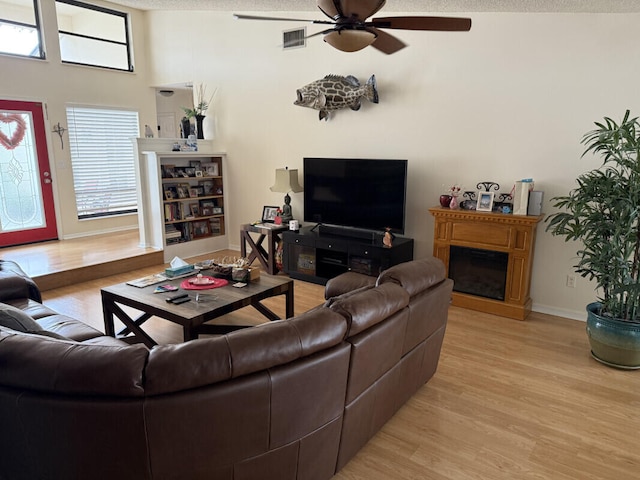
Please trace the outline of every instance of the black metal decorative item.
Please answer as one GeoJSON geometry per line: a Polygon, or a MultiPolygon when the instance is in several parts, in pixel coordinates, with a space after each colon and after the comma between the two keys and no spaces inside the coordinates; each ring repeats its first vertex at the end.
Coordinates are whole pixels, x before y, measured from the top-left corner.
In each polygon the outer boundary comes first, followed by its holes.
{"type": "Polygon", "coordinates": [[[61,126],[60,122],[58,122],[56,126],[55,124],[51,132],[57,133],[59,135],[61,142],[61,148],[64,149],[63,139],[63,135],[66,130],[65,128],[61,126]]]}
{"type": "Polygon", "coordinates": [[[463,197],[468,200],[476,200],[476,191],[466,191],[463,193],[463,197]]]}
{"type": "Polygon", "coordinates": [[[500,190],[500,186],[498,183],[494,182],[486,181],[482,181],[484,182],[479,182],[476,187],[479,191],[481,188],[481,186],[484,187],[485,191],[488,192],[492,189],[496,191],[500,190]]]}
{"type": "Polygon", "coordinates": [[[506,203],[510,203],[513,199],[512,195],[509,193],[500,193],[498,197],[500,202],[506,203]]]}

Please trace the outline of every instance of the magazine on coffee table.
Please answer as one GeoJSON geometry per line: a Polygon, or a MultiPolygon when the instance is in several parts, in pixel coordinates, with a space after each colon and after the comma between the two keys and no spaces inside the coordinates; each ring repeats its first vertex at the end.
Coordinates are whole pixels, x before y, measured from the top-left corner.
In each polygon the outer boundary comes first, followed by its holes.
{"type": "Polygon", "coordinates": [[[129,285],[141,288],[158,283],[169,280],[167,276],[161,273],[157,273],[126,282],[129,285]]]}

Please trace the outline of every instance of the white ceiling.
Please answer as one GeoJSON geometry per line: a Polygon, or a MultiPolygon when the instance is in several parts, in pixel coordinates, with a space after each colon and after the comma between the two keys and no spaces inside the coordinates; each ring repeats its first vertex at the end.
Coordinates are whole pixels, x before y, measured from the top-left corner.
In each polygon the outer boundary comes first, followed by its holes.
{"type": "MultiPolygon", "coordinates": [[[[381,13],[390,12],[566,12],[613,13],[640,12],[640,0],[389,0],[381,13]]],[[[202,10],[235,12],[258,11],[308,11],[313,12],[317,11],[316,2],[312,0],[155,0],[109,0],[113,3],[143,10],[202,10]]]]}

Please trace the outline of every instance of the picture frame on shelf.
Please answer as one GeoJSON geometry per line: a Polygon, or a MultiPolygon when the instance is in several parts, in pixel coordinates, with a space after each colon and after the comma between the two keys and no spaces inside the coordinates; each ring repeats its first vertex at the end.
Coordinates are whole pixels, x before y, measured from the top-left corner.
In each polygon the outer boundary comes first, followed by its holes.
{"type": "Polygon", "coordinates": [[[162,165],[162,178],[174,178],[176,177],[175,170],[175,165],[171,165],[167,164],[166,165],[162,165]]]}
{"type": "Polygon", "coordinates": [[[184,171],[185,171],[187,177],[195,177],[196,168],[194,167],[185,167],[184,171]]]}
{"type": "Polygon", "coordinates": [[[190,160],[189,163],[189,167],[193,167],[196,171],[198,170],[202,170],[201,165],[201,161],[199,160],[190,160]]]}
{"type": "Polygon", "coordinates": [[[202,206],[201,209],[201,215],[204,217],[212,216],[213,214],[213,207],[211,206],[202,206]]]}
{"type": "Polygon", "coordinates": [[[189,194],[190,198],[196,198],[199,196],[197,187],[190,187],[189,190],[189,194]]]}
{"type": "Polygon", "coordinates": [[[207,219],[203,221],[198,221],[192,222],[193,236],[194,239],[202,238],[207,237],[211,235],[210,223],[207,219]]]}
{"type": "Polygon", "coordinates": [[[214,206],[212,209],[213,214],[215,215],[219,215],[223,213],[223,209],[222,207],[214,206]]]}
{"type": "Polygon", "coordinates": [[[207,164],[203,164],[202,167],[203,172],[206,177],[216,177],[220,175],[218,165],[217,163],[209,163],[207,164]]]}
{"type": "Polygon", "coordinates": [[[189,185],[187,184],[181,184],[176,187],[177,193],[177,197],[180,199],[185,199],[190,198],[189,189],[189,185]]]}
{"type": "Polygon", "coordinates": [[[262,221],[264,223],[274,223],[275,221],[275,217],[277,216],[278,208],[280,207],[274,206],[263,206],[262,221]]]}
{"type": "Polygon", "coordinates": [[[170,189],[165,189],[164,192],[165,200],[172,200],[175,198],[174,191],[170,189]]]}
{"type": "Polygon", "coordinates": [[[495,192],[488,192],[482,191],[478,193],[478,198],[476,207],[476,211],[491,212],[493,207],[494,199],[495,192]]]}
{"type": "Polygon", "coordinates": [[[199,182],[199,186],[203,186],[203,195],[206,196],[210,196],[214,194],[214,181],[212,180],[205,180],[199,182]]]}
{"type": "Polygon", "coordinates": [[[205,175],[203,175],[203,171],[201,170],[197,170],[195,171],[195,175],[197,178],[201,178],[205,175]]]}
{"type": "Polygon", "coordinates": [[[200,208],[198,204],[197,203],[193,203],[189,205],[191,215],[196,218],[200,216],[200,208]]]}

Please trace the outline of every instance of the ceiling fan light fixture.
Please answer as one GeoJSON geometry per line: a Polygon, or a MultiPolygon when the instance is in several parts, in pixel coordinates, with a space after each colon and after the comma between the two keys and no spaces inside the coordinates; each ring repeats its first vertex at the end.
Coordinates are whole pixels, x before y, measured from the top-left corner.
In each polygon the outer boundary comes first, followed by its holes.
{"type": "Polygon", "coordinates": [[[374,33],[365,29],[343,29],[339,30],[334,30],[324,35],[324,41],[340,51],[347,52],[353,52],[361,50],[373,43],[377,37],[374,33]]]}

